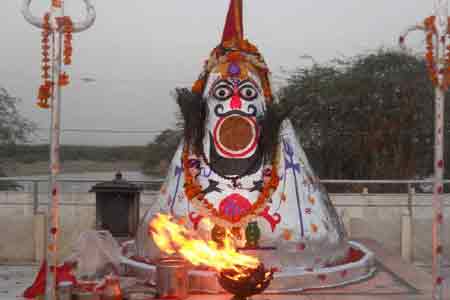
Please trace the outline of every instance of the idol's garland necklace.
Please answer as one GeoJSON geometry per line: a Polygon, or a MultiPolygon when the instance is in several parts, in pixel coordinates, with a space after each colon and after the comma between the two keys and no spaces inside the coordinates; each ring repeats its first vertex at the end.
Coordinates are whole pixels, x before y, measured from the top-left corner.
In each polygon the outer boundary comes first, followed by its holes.
{"type": "Polygon", "coordinates": [[[190,172],[189,158],[190,154],[189,145],[186,143],[183,150],[182,159],[185,180],[184,189],[185,194],[188,199],[198,211],[200,215],[208,216],[214,224],[227,228],[242,227],[246,225],[263,212],[269,199],[277,188],[279,184],[278,168],[279,162],[279,150],[274,155],[270,169],[270,179],[265,182],[256,202],[253,203],[249,211],[241,215],[236,219],[221,213],[211,204],[202,192],[204,190],[195,177],[190,172]]]}

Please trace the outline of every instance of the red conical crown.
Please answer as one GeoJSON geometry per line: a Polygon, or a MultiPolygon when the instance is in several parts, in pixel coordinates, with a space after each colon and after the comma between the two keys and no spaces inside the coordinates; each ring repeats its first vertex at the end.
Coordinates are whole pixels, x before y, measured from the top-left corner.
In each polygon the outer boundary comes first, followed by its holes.
{"type": "Polygon", "coordinates": [[[227,16],[222,39],[222,44],[227,44],[235,46],[238,46],[244,38],[243,21],[242,11],[243,13],[243,5],[242,0],[231,0],[230,3],[229,10],[227,16]]]}
{"type": "Polygon", "coordinates": [[[230,4],[220,45],[211,52],[210,59],[206,61],[204,69],[199,78],[194,84],[192,88],[193,93],[202,94],[205,88],[206,82],[212,69],[219,64],[226,62],[230,63],[240,61],[256,72],[260,78],[266,99],[266,102],[272,102],[272,92],[269,77],[269,70],[262,56],[258,51],[257,47],[244,38],[243,17],[243,0],[230,0],[230,4]]]}

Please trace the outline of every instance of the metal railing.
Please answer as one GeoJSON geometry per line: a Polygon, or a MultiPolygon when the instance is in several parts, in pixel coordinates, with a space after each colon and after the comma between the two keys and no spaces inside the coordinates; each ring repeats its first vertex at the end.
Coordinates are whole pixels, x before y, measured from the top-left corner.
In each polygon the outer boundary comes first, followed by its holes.
{"type": "MultiPolygon", "coordinates": [[[[4,177],[0,179],[0,187],[2,182],[10,183],[10,189],[8,189],[8,185],[4,185],[5,191],[17,191],[28,192],[32,194],[33,203],[32,203],[34,215],[38,212],[40,204],[48,205],[48,201],[40,201],[39,196],[41,194],[48,194],[49,179],[41,179],[22,177],[4,177]]],[[[62,185],[62,192],[67,193],[80,192],[79,189],[80,189],[78,185],[83,184],[85,187],[83,193],[87,193],[91,187],[98,183],[107,181],[108,180],[80,179],[61,179],[57,181],[62,185]],[[67,188],[71,184],[75,184],[78,188],[74,192],[74,188],[67,188]]],[[[153,191],[158,191],[164,180],[138,181],[129,181],[128,182],[141,186],[144,194],[153,191]]],[[[14,205],[15,203],[0,203],[1,204],[14,205]]],[[[63,201],[61,204],[66,205],[63,201]]],[[[17,203],[15,204],[24,204],[22,203],[17,203]]]]}
{"type": "MultiPolygon", "coordinates": [[[[334,206],[340,209],[350,208],[400,208],[405,209],[400,213],[401,223],[405,217],[412,221],[409,226],[414,226],[412,222],[417,217],[416,212],[423,213],[420,208],[432,208],[431,192],[416,193],[415,187],[419,185],[432,185],[434,180],[327,180],[320,181],[327,186],[335,184],[357,185],[362,188],[362,192],[330,193],[334,202],[334,206]],[[407,189],[402,193],[370,193],[370,186],[375,184],[400,185],[407,189]],[[420,209],[413,211],[415,207],[420,209]]],[[[19,177],[11,177],[9,178],[0,178],[0,186],[2,182],[15,182],[27,187],[26,193],[32,194],[32,197],[27,196],[25,201],[19,199],[14,202],[14,195],[3,204],[0,198],[0,205],[24,205],[28,206],[32,205],[32,210],[34,215],[41,213],[46,211],[49,203],[48,191],[45,187],[49,180],[44,179],[27,178],[19,177]]],[[[92,186],[100,182],[104,182],[109,180],[89,179],[62,179],[58,181],[64,186],[64,183],[68,189],[62,193],[63,195],[80,193],[86,195],[92,186]],[[78,188],[74,190],[70,185],[75,184],[78,188]]],[[[151,207],[157,200],[157,194],[159,189],[163,182],[162,180],[155,180],[137,181],[129,180],[128,182],[142,186],[144,195],[150,195],[156,197],[141,197],[141,203],[142,207],[151,207]]],[[[79,202],[66,200],[62,199],[60,205],[66,207],[95,207],[95,202],[92,201],[93,198],[85,198],[81,197],[79,202]]],[[[450,207],[450,194],[446,194],[444,200],[443,206],[446,208],[450,207]]],[[[412,235],[408,245],[401,245],[402,249],[407,246],[414,249],[412,235]]],[[[450,180],[445,180],[444,183],[449,184],[450,180]]],[[[403,236],[403,227],[401,227],[400,231],[403,236]]],[[[353,218],[349,214],[347,217],[353,218]]],[[[430,264],[424,264],[425,267],[430,264]]],[[[405,232],[412,232],[408,230],[405,232]]]]}
{"type": "MultiPolygon", "coordinates": [[[[359,204],[342,204],[336,203],[335,207],[403,207],[407,208],[418,207],[431,207],[431,203],[421,204],[413,203],[413,198],[416,193],[415,185],[432,185],[434,180],[356,180],[341,180],[327,179],[320,182],[326,185],[338,184],[366,186],[361,193],[353,192],[346,192],[341,194],[371,194],[367,186],[375,184],[392,185],[398,185],[406,187],[406,193],[391,193],[394,194],[408,194],[407,203],[403,204],[398,203],[394,204],[365,203],[359,204]]],[[[0,183],[7,182],[19,183],[19,186],[26,187],[22,191],[28,192],[32,194],[33,203],[32,203],[34,213],[38,212],[40,204],[47,204],[46,201],[39,201],[39,194],[43,194],[48,193],[48,179],[38,179],[31,177],[5,177],[0,179],[0,183]]],[[[74,193],[79,192],[87,193],[90,188],[96,184],[108,180],[92,179],[60,179],[59,181],[63,187],[63,193],[74,193]],[[85,191],[80,191],[80,184],[85,186],[85,191]]],[[[143,187],[143,194],[150,194],[158,191],[164,180],[129,180],[129,182],[143,187]]],[[[444,180],[444,184],[449,184],[450,180],[444,180]]],[[[450,203],[445,205],[445,207],[450,207],[450,203]]],[[[14,204],[9,202],[8,204],[14,204]]]]}

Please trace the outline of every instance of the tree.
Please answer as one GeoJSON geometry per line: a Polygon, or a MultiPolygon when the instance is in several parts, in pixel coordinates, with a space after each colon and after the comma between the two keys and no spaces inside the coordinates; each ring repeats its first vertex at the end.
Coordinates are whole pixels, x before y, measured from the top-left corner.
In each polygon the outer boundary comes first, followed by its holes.
{"type": "MultiPolygon", "coordinates": [[[[310,68],[297,68],[290,76],[286,86],[280,90],[281,103],[285,105],[295,105],[291,117],[295,127],[314,167],[322,178],[345,179],[408,179],[428,176],[432,173],[433,151],[434,104],[433,88],[429,80],[424,59],[398,52],[381,50],[373,54],[335,60],[329,64],[320,65],[316,63],[310,68]]],[[[447,116],[450,111],[447,105],[447,116]]]]}
{"type": "MultiPolygon", "coordinates": [[[[314,63],[311,67],[300,67],[290,74],[286,84],[279,92],[280,105],[291,110],[290,118],[314,168],[321,178],[334,179],[402,179],[427,178],[433,173],[434,94],[433,87],[428,76],[425,62],[422,58],[391,50],[380,50],[374,53],[341,59],[337,59],[325,64],[314,63]]],[[[171,156],[175,150],[180,135],[179,131],[169,131],[164,133],[148,146],[149,153],[153,153],[147,161],[147,166],[158,166],[161,157],[170,161],[171,156]]],[[[371,186],[371,191],[400,191],[390,186],[371,186]]],[[[450,148],[450,138],[449,129],[446,124],[446,149],[450,148]]],[[[450,105],[446,104],[446,115],[450,117],[450,105]]],[[[342,191],[333,186],[329,191],[342,191]]],[[[448,162],[450,158],[447,150],[446,156],[448,162]]]]}
{"type": "Polygon", "coordinates": [[[33,131],[35,127],[34,123],[21,116],[17,109],[17,105],[21,100],[12,96],[8,93],[6,89],[0,88],[0,146],[9,145],[13,145],[19,142],[26,142],[30,136],[33,131]]]}
{"type": "Polygon", "coordinates": [[[145,159],[143,163],[143,171],[148,174],[166,175],[165,174],[180,141],[182,137],[182,131],[178,130],[166,129],[154,139],[155,140],[147,145],[146,150],[145,159]]]}
{"type": "MultiPolygon", "coordinates": [[[[35,127],[34,123],[21,116],[17,108],[17,105],[20,100],[17,98],[10,95],[5,88],[0,88],[0,157],[3,163],[14,150],[16,143],[26,142],[33,131],[35,127]]],[[[0,182],[0,189],[4,189],[17,188],[18,186],[14,182],[0,182]]],[[[0,164],[0,177],[5,177],[4,165],[0,164]]]]}

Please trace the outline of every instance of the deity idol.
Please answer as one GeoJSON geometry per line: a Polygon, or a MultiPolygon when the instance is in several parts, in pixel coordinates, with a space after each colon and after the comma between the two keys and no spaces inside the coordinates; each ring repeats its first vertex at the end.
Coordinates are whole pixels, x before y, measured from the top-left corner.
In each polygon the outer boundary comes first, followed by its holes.
{"type": "MultiPolygon", "coordinates": [[[[177,100],[185,122],[184,137],[174,157],[167,177],[159,196],[161,211],[172,215],[181,223],[209,239],[220,242],[226,229],[232,233],[239,246],[248,249],[256,249],[257,256],[266,257],[264,250],[271,251],[270,264],[319,268],[336,264],[345,259],[350,248],[343,225],[324,188],[319,182],[310,165],[285,111],[276,103],[271,87],[268,68],[259,50],[244,37],[242,14],[242,0],[231,0],[221,43],[213,50],[192,90],[177,90],[177,100]]],[[[137,239],[140,255],[152,258],[158,257],[159,251],[152,246],[147,233],[147,226],[153,215],[147,212],[137,239]]]]}

